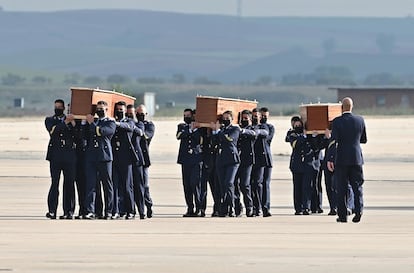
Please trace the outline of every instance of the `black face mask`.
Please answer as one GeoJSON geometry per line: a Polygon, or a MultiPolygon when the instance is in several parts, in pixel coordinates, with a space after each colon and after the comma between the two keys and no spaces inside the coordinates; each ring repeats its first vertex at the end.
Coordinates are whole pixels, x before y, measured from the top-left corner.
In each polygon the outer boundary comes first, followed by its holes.
{"type": "Polygon", "coordinates": [[[249,125],[249,121],[247,120],[242,120],[241,123],[241,127],[244,128],[248,126],[249,125]]]}
{"type": "Polygon", "coordinates": [[[303,132],[303,127],[301,126],[297,126],[299,127],[295,127],[294,130],[297,134],[302,134],[303,132]]]}
{"type": "Polygon", "coordinates": [[[258,123],[258,119],[256,118],[252,118],[252,123],[253,125],[257,125],[258,123]]]}
{"type": "Polygon", "coordinates": [[[261,124],[265,124],[267,121],[267,117],[262,117],[260,121],[261,124]]]}
{"type": "Polygon", "coordinates": [[[184,121],[186,124],[190,124],[193,120],[192,121],[192,117],[184,117],[184,121]]]}
{"type": "Polygon", "coordinates": [[[56,108],[54,110],[56,116],[62,116],[64,111],[64,109],[60,109],[56,108]]]}
{"type": "Polygon", "coordinates": [[[145,119],[145,114],[143,113],[139,113],[141,114],[137,114],[137,118],[139,122],[140,120],[142,123],[145,119]]]}
{"type": "Polygon", "coordinates": [[[122,120],[124,117],[124,112],[122,111],[116,111],[115,116],[116,114],[116,118],[119,120],[122,120]]]}
{"type": "Polygon", "coordinates": [[[229,120],[223,120],[223,124],[226,128],[227,127],[230,125],[231,121],[229,120]]]}
{"type": "Polygon", "coordinates": [[[127,113],[126,116],[130,119],[134,119],[134,117],[132,113],[127,113]]]}
{"type": "Polygon", "coordinates": [[[96,114],[97,114],[99,118],[103,118],[105,115],[105,111],[102,109],[98,109],[100,110],[96,110],[96,114]]]}

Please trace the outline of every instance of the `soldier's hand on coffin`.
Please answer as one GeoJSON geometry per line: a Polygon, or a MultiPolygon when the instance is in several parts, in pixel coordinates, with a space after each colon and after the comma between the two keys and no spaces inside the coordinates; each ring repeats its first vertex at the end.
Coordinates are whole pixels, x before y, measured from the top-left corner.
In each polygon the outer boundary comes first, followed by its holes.
{"type": "Polygon", "coordinates": [[[327,129],[325,129],[325,137],[326,139],[330,139],[331,135],[331,130],[327,129]]]}
{"type": "Polygon", "coordinates": [[[65,123],[68,124],[72,122],[73,120],[74,122],[74,118],[73,114],[68,114],[65,119],[65,123]]]}
{"type": "Polygon", "coordinates": [[[86,121],[90,124],[94,122],[94,116],[90,114],[89,113],[86,117],[86,121]]]}
{"type": "Polygon", "coordinates": [[[316,137],[318,134],[318,132],[317,131],[313,131],[312,133],[312,137],[316,137]]]}

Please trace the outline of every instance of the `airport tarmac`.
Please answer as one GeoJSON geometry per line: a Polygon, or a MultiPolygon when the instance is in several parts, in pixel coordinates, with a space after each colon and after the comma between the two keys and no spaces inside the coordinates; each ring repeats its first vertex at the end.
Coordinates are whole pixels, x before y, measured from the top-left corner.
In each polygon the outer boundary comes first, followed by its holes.
{"type": "Polygon", "coordinates": [[[291,175],[288,168],[290,146],[283,140],[289,125],[289,117],[275,117],[270,121],[276,125],[276,136],[272,144],[274,167],[272,175],[272,218],[210,218],[211,207],[207,207],[207,218],[182,218],[185,208],[179,165],[175,163],[179,143],[175,138],[176,125],[180,120],[155,120],[156,132],[151,148],[153,164],[150,168],[150,186],[154,204],[154,218],[142,220],[49,220],[44,216],[47,210],[46,199],[50,183],[48,162],[44,160],[48,136],[43,124],[43,118],[0,119],[0,272],[207,272],[365,272],[414,272],[414,140],[414,117],[366,117],[368,141],[363,147],[365,159],[365,210],[361,223],[335,223],[336,216],[328,216],[327,200],[324,196],[324,213],[305,216],[293,216],[291,175]]]}

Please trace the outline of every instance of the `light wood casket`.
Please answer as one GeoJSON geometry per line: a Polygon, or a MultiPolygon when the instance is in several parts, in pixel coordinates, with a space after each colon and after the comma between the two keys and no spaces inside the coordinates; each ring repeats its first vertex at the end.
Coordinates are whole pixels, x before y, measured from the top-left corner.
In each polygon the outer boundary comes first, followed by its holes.
{"type": "Polygon", "coordinates": [[[196,96],[196,122],[200,122],[202,127],[208,127],[211,122],[216,122],[219,117],[226,111],[229,110],[233,112],[233,124],[238,124],[238,117],[240,112],[244,110],[252,110],[257,107],[257,101],[244,100],[228,98],[217,97],[203,96],[196,96]]]}
{"type": "Polygon", "coordinates": [[[71,96],[70,113],[76,116],[75,118],[83,119],[87,114],[94,114],[96,109],[96,105],[98,101],[106,101],[108,104],[108,116],[113,117],[114,113],[115,103],[123,101],[127,104],[134,104],[135,98],[118,92],[105,90],[88,88],[76,87],[71,87],[71,96]]]}
{"type": "Polygon", "coordinates": [[[305,104],[300,106],[300,114],[305,125],[306,130],[310,132],[310,131],[314,132],[315,131],[320,134],[323,134],[327,128],[331,129],[331,123],[333,119],[341,115],[342,113],[341,103],[319,103],[317,104],[305,104]]]}

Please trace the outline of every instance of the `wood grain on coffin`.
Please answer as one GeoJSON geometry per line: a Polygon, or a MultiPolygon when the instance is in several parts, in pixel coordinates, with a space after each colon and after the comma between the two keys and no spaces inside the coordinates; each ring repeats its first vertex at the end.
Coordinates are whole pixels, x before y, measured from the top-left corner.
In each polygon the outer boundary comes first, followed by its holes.
{"type": "Polygon", "coordinates": [[[319,133],[324,133],[326,128],[330,128],[332,120],[336,117],[342,115],[342,109],[340,103],[323,103],[319,104],[306,104],[300,106],[300,114],[305,125],[306,131],[315,131],[319,133]]]}

